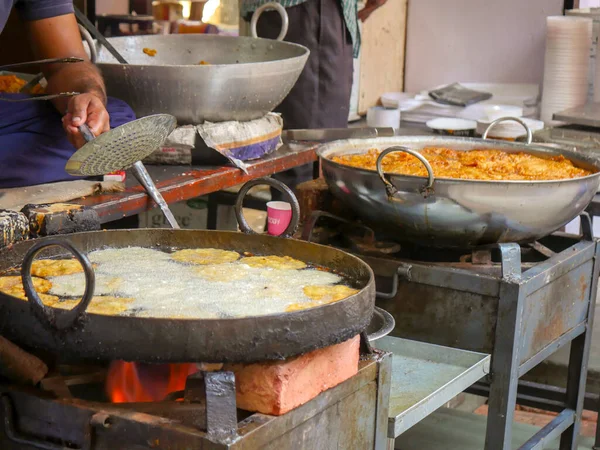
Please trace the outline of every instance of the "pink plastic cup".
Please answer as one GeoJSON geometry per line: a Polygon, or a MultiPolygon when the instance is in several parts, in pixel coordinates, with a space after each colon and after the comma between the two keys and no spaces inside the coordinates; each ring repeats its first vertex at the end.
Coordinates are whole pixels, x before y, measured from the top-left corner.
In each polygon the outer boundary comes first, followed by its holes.
{"type": "Polygon", "coordinates": [[[275,236],[281,235],[287,228],[291,222],[292,214],[291,206],[289,203],[280,201],[272,201],[267,203],[267,228],[268,234],[275,236]]]}

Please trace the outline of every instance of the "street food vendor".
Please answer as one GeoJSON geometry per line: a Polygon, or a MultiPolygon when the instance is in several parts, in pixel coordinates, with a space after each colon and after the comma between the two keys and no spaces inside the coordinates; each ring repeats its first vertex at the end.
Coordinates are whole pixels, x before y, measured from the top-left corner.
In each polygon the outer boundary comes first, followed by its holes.
{"type": "MultiPolygon", "coordinates": [[[[284,40],[305,46],[310,50],[310,55],[305,67],[297,82],[288,95],[275,111],[281,113],[285,129],[347,128],[348,123],[353,76],[353,58],[358,56],[360,45],[359,19],[364,21],[376,9],[384,4],[387,0],[368,0],[363,10],[357,11],[357,0],[275,0],[285,7],[289,18],[288,32],[284,40]]],[[[265,11],[257,23],[257,36],[265,38],[275,39],[281,31],[281,18],[277,11],[265,11]]],[[[312,178],[312,165],[305,165],[273,176],[294,189],[297,184],[312,178]]],[[[241,0],[241,15],[245,20],[250,21],[252,13],[259,7],[274,0],[241,0]]],[[[279,199],[280,193],[272,189],[273,196],[279,199]]]]}
{"type": "MultiPolygon", "coordinates": [[[[12,102],[0,101],[0,188],[17,187],[76,179],[64,170],[67,159],[85,142],[77,127],[85,122],[96,136],[135,118],[133,111],[121,101],[107,97],[104,83],[98,70],[90,63],[83,46],[78,26],[74,14],[72,0],[0,0],[0,32],[2,31],[13,7],[18,11],[25,24],[34,55],[39,59],[76,56],[83,58],[86,62],[67,64],[42,65],[42,69],[47,82],[46,93],[79,92],[78,96],[58,98],[51,102],[45,101],[12,102]]],[[[0,95],[15,98],[26,95],[1,93],[0,95]]]]}

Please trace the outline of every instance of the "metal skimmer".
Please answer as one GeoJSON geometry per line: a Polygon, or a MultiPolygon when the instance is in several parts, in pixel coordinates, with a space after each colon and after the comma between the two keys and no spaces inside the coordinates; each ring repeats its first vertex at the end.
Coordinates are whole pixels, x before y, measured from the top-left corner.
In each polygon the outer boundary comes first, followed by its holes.
{"type": "Polygon", "coordinates": [[[85,124],[78,128],[88,143],[71,156],[64,169],[70,174],[77,176],[94,176],[103,175],[116,171],[131,168],[134,175],[150,196],[159,206],[172,228],[178,229],[179,227],[171,211],[146,170],[141,160],[148,156],[160,147],[176,126],[176,117],[166,114],[157,114],[133,121],[116,128],[97,137],[96,138],[85,124]]]}

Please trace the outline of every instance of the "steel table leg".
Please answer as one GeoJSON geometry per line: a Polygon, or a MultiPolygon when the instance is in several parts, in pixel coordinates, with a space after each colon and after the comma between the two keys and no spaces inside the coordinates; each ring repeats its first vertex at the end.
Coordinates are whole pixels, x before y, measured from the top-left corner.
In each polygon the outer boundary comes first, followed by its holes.
{"type": "MultiPolygon", "coordinates": [[[[590,300],[587,319],[587,328],[586,332],[574,339],[571,344],[568,371],[566,398],[567,407],[573,409],[576,414],[574,423],[562,434],[560,444],[560,450],[576,450],[578,442],[582,414],[585,396],[585,391],[589,356],[592,334],[596,300],[598,285],[598,280],[600,249],[600,245],[596,242],[593,283],[590,289],[590,300]]],[[[589,235],[591,232],[591,220],[585,221],[582,216],[582,223],[587,229],[589,235]]],[[[595,446],[598,446],[598,430],[597,428],[595,446]]]]}
{"type": "Polygon", "coordinates": [[[518,284],[503,283],[501,290],[495,345],[492,358],[492,365],[491,369],[492,381],[490,388],[489,406],[486,433],[485,450],[511,450],[512,425],[516,402],[518,384],[520,327],[518,318],[522,313],[521,291],[518,284]]]}

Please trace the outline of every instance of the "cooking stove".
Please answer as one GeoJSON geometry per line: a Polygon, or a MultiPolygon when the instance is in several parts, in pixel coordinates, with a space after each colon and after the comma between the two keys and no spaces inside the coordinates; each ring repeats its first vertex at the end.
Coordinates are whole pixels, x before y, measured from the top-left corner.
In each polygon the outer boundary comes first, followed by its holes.
{"type": "Polygon", "coordinates": [[[0,430],[0,448],[7,450],[45,449],[50,450],[215,449],[350,449],[385,449],[389,399],[383,394],[389,391],[391,358],[389,353],[376,351],[365,345],[362,350],[358,373],[335,387],[322,393],[312,400],[281,416],[275,417],[236,409],[235,378],[231,371],[200,371],[188,376],[183,390],[171,393],[162,401],[129,403],[110,403],[104,394],[107,371],[105,367],[83,366],[58,366],[35,387],[28,387],[0,379],[0,413],[2,420],[0,430]]]}
{"type": "Polygon", "coordinates": [[[302,232],[303,239],[344,249],[358,256],[370,265],[375,274],[377,290],[377,305],[391,313],[396,321],[392,336],[492,355],[490,375],[471,390],[490,397],[486,443],[486,450],[507,450],[511,448],[511,427],[516,402],[560,413],[556,419],[521,448],[537,448],[549,436],[555,438],[561,435],[561,449],[575,449],[585,391],[585,383],[599,272],[598,258],[599,250],[592,234],[591,220],[587,214],[581,215],[583,236],[556,233],[527,245],[510,243],[479,247],[469,251],[424,248],[378,232],[356,221],[354,217],[341,217],[322,211],[312,211],[306,220],[302,232]],[[520,378],[559,349],[570,344],[570,359],[566,389],[522,382],[520,378]]]}

